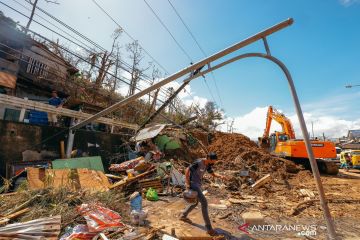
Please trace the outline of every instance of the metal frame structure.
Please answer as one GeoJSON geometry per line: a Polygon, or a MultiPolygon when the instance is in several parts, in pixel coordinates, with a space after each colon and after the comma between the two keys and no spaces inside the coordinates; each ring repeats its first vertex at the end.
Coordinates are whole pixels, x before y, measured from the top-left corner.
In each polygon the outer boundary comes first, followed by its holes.
{"type": "Polygon", "coordinates": [[[82,127],[100,117],[104,116],[149,93],[171,82],[188,74],[191,76],[182,81],[186,82],[204,75],[228,64],[242,59],[255,57],[269,60],[279,66],[284,73],[288,82],[293,101],[300,125],[310,162],[313,174],[316,184],[324,217],[326,222],[328,235],[329,239],[335,239],[337,238],[334,224],[327,203],[323,186],[320,178],[320,174],[318,168],[311,145],[309,136],[302,111],[295,87],[295,86],[290,73],[285,64],[278,59],[271,55],[270,49],[266,37],[280,30],[289,26],[293,23],[293,19],[290,18],[254,35],[219,52],[173,74],[168,77],[144,90],[126,98],[81,122],[69,128],[69,136],[67,149],[67,153],[71,152],[74,136],[74,131],[82,127]],[[221,58],[259,40],[263,40],[266,53],[250,53],[242,54],[211,67],[210,63],[211,63],[221,58]],[[206,70],[198,71],[197,70],[204,68],[202,67],[207,66],[206,70]]]}

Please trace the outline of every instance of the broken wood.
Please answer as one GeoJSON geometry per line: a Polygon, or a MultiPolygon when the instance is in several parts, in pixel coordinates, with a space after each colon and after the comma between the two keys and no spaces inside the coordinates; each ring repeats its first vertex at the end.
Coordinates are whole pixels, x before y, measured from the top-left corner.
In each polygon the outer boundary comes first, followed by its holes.
{"type": "Polygon", "coordinates": [[[251,187],[254,189],[255,189],[259,188],[267,183],[271,180],[271,176],[272,175],[268,174],[266,175],[254,183],[251,187]]]}
{"type": "Polygon", "coordinates": [[[19,211],[13,213],[9,215],[7,215],[0,219],[0,225],[6,224],[7,223],[11,220],[16,218],[21,215],[31,210],[30,208],[26,208],[24,209],[23,209],[19,211]]]}
{"type": "Polygon", "coordinates": [[[99,236],[102,240],[109,240],[104,233],[100,233],[99,236]]]}
{"type": "Polygon", "coordinates": [[[112,233],[107,235],[107,237],[111,239],[112,237],[118,235],[120,233],[124,233],[124,231],[128,229],[128,227],[124,227],[122,228],[121,228],[112,233]]]}
{"type": "Polygon", "coordinates": [[[9,192],[11,193],[6,193],[0,194],[0,197],[12,196],[18,194],[18,192],[9,192]]]}
{"type": "Polygon", "coordinates": [[[156,168],[154,168],[152,169],[147,171],[132,178],[131,178],[124,180],[118,182],[110,186],[109,189],[112,189],[126,185],[139,179],[156,171],[156,168]]]}
{"type": "Polygon", "coordinates": [[[226,210],[227,208],[228,207],[224,204],[208,204],[209,207],[222,210],[226,210]]]}
{"type": "Polygon", "coordinates": [[[243,203],[243,200],[234,198],[229,198],[228,201],[233,204],[239,204],[243,203]]]}
{"type": "Polygon", "coordinates": [[[232,212],[230,212],[222,216],[219,216],[218,219],[225,219],[232,215],[232,212]]]}
{"type": "Polygon", "coordinates": [[[305,189],[301,189],[299,190],[301,195],[302,196],[310,198],[314,198],[315,196],[315,195],[311,190],[305,189]]]}
{"type": "Polygon", "coordinates": [[[316,201],[319,201],[319,199],[309,199],[311,200],[306,200],[299,203],[294,207],[292,209],[290,212],[290,215],[296,215],[294,214],[298,213],[300,206],[308,204],[312,204],[316,201]]]}
{"type": "Polygon", "coordinates": [[[123,180],[124,178],[125,177],[119,176],[118,176],[111,174],[105,174],[106,177],[114,179],[123,180]]]}
{"type": "Polygon", "coordinates": [[[7,215],[11,215],[13,213],[17,212],[22,209],[26,207],[33,201],[37,198],[41,196],[41,195],[38,194],[34,196],[17,207],[16,207],[8,212],[8,213],[5,214],[7,215]]]}

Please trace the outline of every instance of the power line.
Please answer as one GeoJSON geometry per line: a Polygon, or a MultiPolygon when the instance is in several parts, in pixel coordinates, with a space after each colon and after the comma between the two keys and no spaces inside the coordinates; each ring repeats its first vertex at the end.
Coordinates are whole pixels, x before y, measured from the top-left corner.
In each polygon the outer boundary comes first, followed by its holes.
{"type": "MultiPolygon", "coordinates": [[[[136,39],[129,34],[112,16],[94,0],[92,0],[96,6],[112,20],[128,37],[134,41],[136,41],[136,39]]],[[[152,55],[151,55],[139,42],[139,45],[150,58],[159,66],[166,72],[164,73],[168,75],[169,73],[152,55]]]]}
{"type": "MultiPolygon", "coordinates": [[[[73,36],[59,27],[49,21],[40,15],[35,12],[36,17],[37,16],[49,24],[65,34],[74,39],[88,48],[88,49],[85,50],[90,51],[91,47],[86,44],[77,38],[73,36]]],[[[31,11],[32,10],[16,0],[12,0],[24,8],[29,11],[31,11]]],[[[85,47],[80,46],[83,48],[85,47]]]]}
{"type": "MultiPolygon", "coordinates": [[[[85,36],[62,21],[58,19],[46,11],[38,7],[35,7],[38,9],[49,17],[62,25],[84,39],[89,42],[102,51],[107,51],[106,49],[101,46],[85,36]]],[[[73,41],[49,28],[43,24],[37,21],[33,20],[36,23],[54,33],[60,36],[78,46],[82,48],[90,53],[94,53],[92,51],[78,44],[73,41]]],[[[120,60],[121,64],[126,66],[130,68],[132,67],[129,64],[124,61],[120,60]]],[[[132,71],[125,68],[120,65],[119,67],[125,71],[129,73],[132,71]]],[[[151,84],[150,80],[140,78],[140,80],[146,81],[151,84]]],[[[79,41],[78,39],[67,33],[66,34],[79,41]]],[[[148,78],[150,77],[143,73],[140,74],[144,76],[148,78]]],[[[26,17],[28,17],[26,15],[17,11],[20,14],[26,17]]],[[[161,91],[164,95],[164,91],[167,91],[163,89],[161,91]]],[[[50,23],[51,24],[50,22],[45,19],[44,20],[50,23]]],[[[22,6],[26,8],[26,7],[21,4],[22,6]]],[[[16,2],[18,1],[14,0],[12,0],[16,2]]],[[[60,31],[61,29],[57,27],[60,31]]],[[[32,3],[27,2],[30,4],[32,3]]],[[[15,11],[17,10],[12,9],[15,11]]],[[[40,15],[36,14],[37,15],[39,16],[40,15]]]]}
{"type": "MultiPolygon", "coordinates": [[[[191,57],[189,55],[179,43],[171,32],[161,19],[157,13],[155,11],[148,3],[146,0],[144,0],[144,1],[149,8],[161,24],[169,34],[177,45],[183,52],[188,58],[191,62],[192,63],[193,61],[191,57]]],[[[204,80],[205,84],[209,92],[212,97],[214,102],[216,102],[211,91],[211,90],[205,80],[204,78],[204,80]]]]}
{"type": "MultiPolygon", "coordinates": [[[[170,0],[167,0],[176,14],[179,18],[196,44],[202,53],[203,53],[204,57],[207,57],[207,55],[203,48],[201,46],[192,32],[190,28],[185,22],[181,16],[180,14],[175,7],[171,2],[170,0]]],[[[212,78],[213,78],[216,90],[218,96],[220,101],[220,104],[223,106],[222,100],[220,94],[216,81],[215,77],[213,72],[211,72],[212,78]]],[[[211,95],[213,95],[212,94],[209,87],[208,86],[205,79],[204,80],[208,88],[211,95]]]]}
{"type": "Polygon", "coordinates": [[[211,90],[210,89],[205,77],[205,75],[203,79],[206,86],[214,102],[215,104],[216,102],[214,96],[211,90]]]}
{"type": "Polygon", "coordinates": [[[154,10],[148,3],[146,0],[144,0],[144,1],[149,8],[161,24],[166,30],[172,38],[176,44],[187,57],[190,61],[191,62],[193,62],[192,58],[190,56],[181,45],[176,39],[174,36],[158,15],[154,10]]]}
{"type": "Polygon", "coordinates": [[[176,14],[179,18],[189,33],[192,38],[195,42],[205,57],[207,57],[207,55],[203,49],[200,45],[199,43],[192,32],[191,31],[190,29],[181,16],[177,10],[171,2],[170,0],[167,0],[176,14]]]}

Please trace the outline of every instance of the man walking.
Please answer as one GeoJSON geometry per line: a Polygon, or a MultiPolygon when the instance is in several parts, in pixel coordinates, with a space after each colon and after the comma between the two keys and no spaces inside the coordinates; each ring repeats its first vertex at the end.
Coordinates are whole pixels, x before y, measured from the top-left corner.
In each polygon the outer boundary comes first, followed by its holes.
{"type": "Polygon", "coordinates": [[[216,163],[217,159],[216,153],[209,153],[206,158],[196,160],[191,166],[186,169],[185,176],[186,189],[188,190],[190,189],[198,193],[198,199],[195,204],[190,205],[186,207],[179,219],[185,222],[191,223],[191,220],[187,217],[190,212],[197,206],[200,200],[202,213],[206,228],[209,235],[215,235],[216,233],[212,227],[208,212],[208,206],[207,201],[205,197],[202,192],[201,185],[202,187],[202,178],[206,171],[214,177],[225,179],[225,177],[217,174],[213,172],[212,166],[216,163]]]}

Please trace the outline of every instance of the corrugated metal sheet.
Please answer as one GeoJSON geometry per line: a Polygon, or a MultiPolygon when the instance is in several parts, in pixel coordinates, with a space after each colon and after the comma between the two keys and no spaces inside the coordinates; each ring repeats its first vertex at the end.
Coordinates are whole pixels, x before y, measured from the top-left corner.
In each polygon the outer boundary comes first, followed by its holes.
{"type": "Polygon", "coordinates": [[[150,126],[152,127],[145,128],[139,131],[135,138],[136,141],[140,141],[153,138],[157,136],[164,128],[167,125],[165,124],[157,124],[159,125],[150,126]]]}

